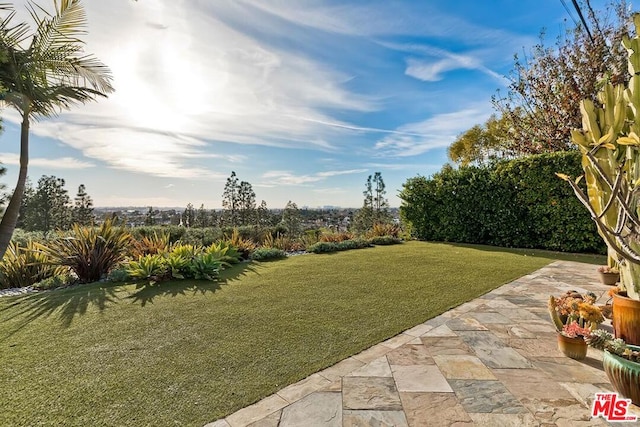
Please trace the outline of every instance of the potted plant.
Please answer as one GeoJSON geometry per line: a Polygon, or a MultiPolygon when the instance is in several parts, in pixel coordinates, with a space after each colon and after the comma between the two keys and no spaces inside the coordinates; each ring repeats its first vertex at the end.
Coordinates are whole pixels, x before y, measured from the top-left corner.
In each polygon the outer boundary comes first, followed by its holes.
{"type": "Polygon", "coordinates": [[[584,339],[590,346],[603,350],[603,363],[604,369],[609,379],[616,391],[625,397],[631,399],[634,404],[640,406],[640,347],[626,344],[623,339],[616,339],[606,331],[602,330],[595,330],[584,339]]]}
{"type": "Polygon", "coordinates": [[[596,298],[595,294],[589,293],[583,295],[575,291],[568,291],[557,299],[552,296],[549,299],[548,307],[551,318],[558,332],[557,338],[559,350],[568,357],[578,360],[585,359],[587,352],[587,344],[584,338],[590,335],[591,331],[595,329],[604,320],[600,308],[594,305],[596,298]]]}
{"type": "Polygon", "coordinates": [[[616,267],[612,267],[608,266],[599,266],[597,270],[600,278],[601,283],[605,285],[612,286],[616,285],[619,280],[620,276],[619,271],[616,267]]]}
{"type": "MultiPolygon", "coordinates": [[[[598,232],[607,245],[609,255],[617,263],[620,274],[620,285],[623,292],[616,294],[613,299],[613,325],[616,336],[633,345],[640,345],[640,212],[637,208],[640,202],[640,38],[637,34],[635,38],[624,37],[622,44],[629,52],[628,68],[631,75],[629,83],[614,85],[607,81],[598,94],[597,105],[589,99],[582,100],[580,106],[583,122],[583,130],[572,130],[572,141],[581,150],[584,175],[575,179],[563,174],[556,174],[568,182],[581,202],[589,211],[597,226],[598,232]],[[586,185],[586,193],[579,182],[584,178],[586,185]]],[[[640,14],[633,17],[636,33],[640,34],[640,14]]]]}

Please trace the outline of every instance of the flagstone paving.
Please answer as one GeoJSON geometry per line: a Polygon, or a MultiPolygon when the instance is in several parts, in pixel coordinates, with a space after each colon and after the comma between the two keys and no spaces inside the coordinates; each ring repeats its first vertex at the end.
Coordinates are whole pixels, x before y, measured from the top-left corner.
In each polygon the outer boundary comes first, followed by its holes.
{"type": "MultiPolygon", "coordinates": [[[[595,292],[604,304],[608,287],[598,283],[594,265],[558,261],[440,315],[313,375],[223,419],[210,423],[205,427],[224,427],[401,426],[600,426],[609,424],[601,418],[591,419],[590,409],[595,393],[613,390],[602,368],[602,353],[590,348],[585,361],[576,361],[562,355],[557,349],[555,329],[548,317],[546,306],[549,295],[558,295],[570,289],[595,292]]],[[[640,408],[633,406],[631,411],[640,417],[640,408]]],[[[640,425],[640,423],[626,423],[621,425],[640,425]]]]}

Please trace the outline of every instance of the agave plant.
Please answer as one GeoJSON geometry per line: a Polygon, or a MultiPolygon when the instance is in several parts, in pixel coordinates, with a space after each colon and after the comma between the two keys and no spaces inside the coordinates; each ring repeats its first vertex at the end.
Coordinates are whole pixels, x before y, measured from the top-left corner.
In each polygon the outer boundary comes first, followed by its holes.
{"type": "Polygon", "coordinates": [[[202,253],[197,256],[191,261],[190,268],[192,277],[197,280],[216,280],[222,267],[222,262],[216,259],[214,255],[210,253],[202,253]]]}
{"type": "Polygon", "coordinates": [[[59,237],[47,244],[35,243],[34,247],[47,258],[49,264],[68,267],[75,273],[81,283],[88,283],[98,281],[126,257],[131,239],[131,235],[123,228],[113,226],[111,221],[107,220],[99,228],[89,227],[82,227],[75,224],[69,237],[59,237]]]}
{"type": "Polygon", "coordinates": [[[127,272],[132,279],[136,279],[149,280],[152,284],[156,282],[167,278],[168,269],[165,258],[161,255],[155,254],[148,254],[139,257],[137,261],[130,261],[126,268],[127,272]]]}
{"type": "Polygon", "coordinates": [[[242,256],[238,250],[228,242],[219,242],[213,244],[205,249],[205,253],[212,254],[217,260],[221,261],[226,264],[236,264],[240,261],[242,256]]]}

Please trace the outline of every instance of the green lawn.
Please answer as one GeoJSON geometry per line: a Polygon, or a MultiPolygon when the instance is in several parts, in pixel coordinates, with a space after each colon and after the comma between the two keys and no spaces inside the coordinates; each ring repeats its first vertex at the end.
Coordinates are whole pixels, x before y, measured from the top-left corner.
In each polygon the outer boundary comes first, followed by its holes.
{"type": "MultiPolygon", "coordinates": [[[[269,263],[243,264],[226,271],[220,284],[201,282],[173,282],[139,290],[135,285],[96,284],[28,296],[0,299],[0,425],[155,425],[202,425],[228,414],[340,360],[542,266],[555,257],[555,253],[507,251],[484,247],[411,242],[401,245],[351,251],[328,255],[306,255],[269,263]]],[[[577,258],[578,261],[602,262],[602,258],[577,258]]]]}

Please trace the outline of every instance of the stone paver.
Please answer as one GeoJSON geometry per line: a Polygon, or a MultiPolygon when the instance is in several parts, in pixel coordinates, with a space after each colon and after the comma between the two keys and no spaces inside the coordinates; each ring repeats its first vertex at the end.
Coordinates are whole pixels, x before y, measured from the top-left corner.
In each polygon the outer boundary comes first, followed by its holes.
{"type": "MultiPolygon", "coordinates": [[[[570,289],[582,291],[589,290],[604,296],[609,288],[598,284],[595,266],[563,261],[557,261],[533,273],[518,279],[346,359],[225,418],[210,423],[205,427],[380,426],[570,426],[608,426],[603,419],[590,418],[590,409],[595,393],[613,389],[602,368],[602,353],[591,348],[584,362],[565,358],[557,349],[556,331],[548,317],[546,306],[549,294],[559,295],[570,289]]],[[[631,413],[640,414],[640,408],[633,406],[631,413]]]]}
{"type": "Polygon", "coordinates": [[[317,427],[329,426],[332,427],[341,427],[343,422],[342,405],[342,396],[340,392],[315,392],[283,409],[280,421],[279,426],[284,427],[296,427],[300,426],[317,427]]]}
{"type": "Polygon", "coordinates": [[[449,384],[438,367],[434,365],[413,365],[409,366],[399,365],[392,365],[391,368],[399,391],[406,392],[453,392],[449,384]]]}
{"type": "Polygon", "coordinates": [[[434,364],[433,359],[425,346],[424,346],[421,340],[419,345],[413,344],[406,344],[387,354],[387,359],[391,365],[423,365],[434,364]]]}
{"type": "Polygon", "coordinates": [[[342,392],[344,409],[365,410],[400,410],[402,409],[396,385],[393,378],[377,377],[345,377],[343,380],[342,392]]]}
{"type": "Polygon", "coordinates": [[[496,378],[492,372],[484,365],[480,359],[474,356],[466,355],[439,355],[434,357],[435,362],[438,367],[446,379],[466,379],[489,380],[495,380],[496,378]]]}
{"type": "Polygon", "coordinates": [[[413,427],[443,426],[471,424],[472,420],[453,393],[400,393],[402,404],[409,424],[413,427]]]}
{"type": "Polygon", "coordinates": [[[343,427],[369,427],[373,426],[380,427],[408,427],[407,421],[403,411],[379,411],[363,410],[359,411],[349,410],[345,410],[343,416],[343,427]]]}
{"type": "Polygon", "coordinates": [[[387,357],[383,356],[379,358],[374,360],[368,364],[354,371],[346,376],[371,377],[392,377],[392,373],[387,357]]]}
{"type": "Polygon", "coordinates": [[[299,382],[286,387],[276,394],[283,398],[290,403],[292,403],[314,392],[328,387],[332,382],[318,374],[314,374],[299,382]]]}

